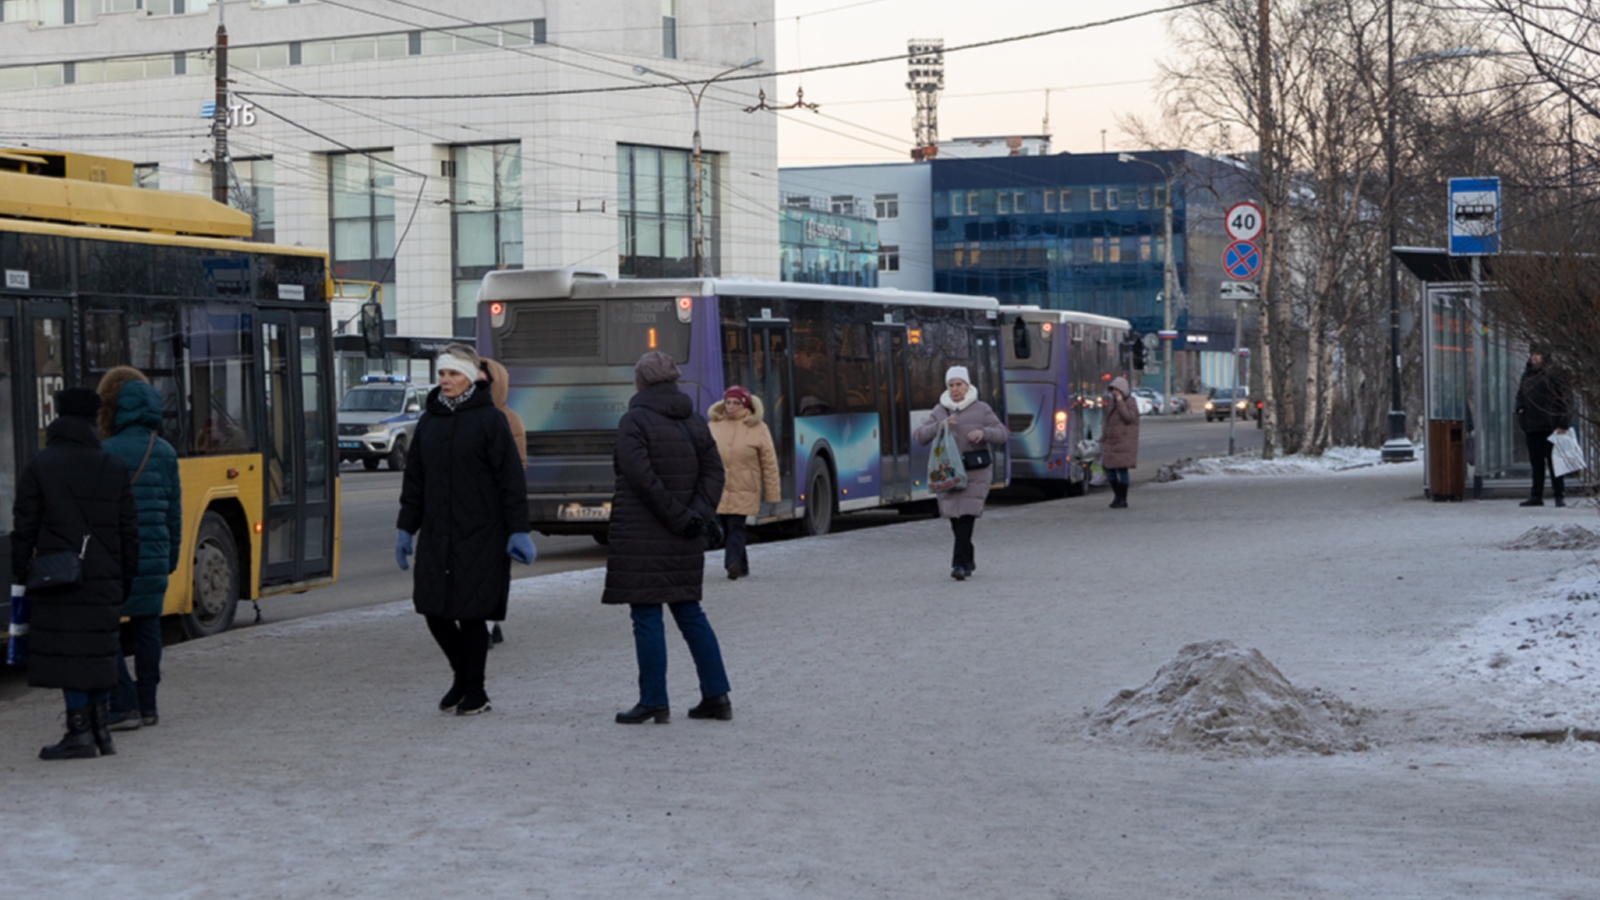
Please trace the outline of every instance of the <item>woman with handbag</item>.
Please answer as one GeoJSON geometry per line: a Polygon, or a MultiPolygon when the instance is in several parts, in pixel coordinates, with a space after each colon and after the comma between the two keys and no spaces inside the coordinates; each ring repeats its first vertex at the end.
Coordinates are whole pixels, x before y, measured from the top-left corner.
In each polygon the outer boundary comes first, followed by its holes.
{"type": "Polygon", "coordinates": [[[945,376],[947,388],[938,405],[913,434],[920,445],[931,444],[944,427],[954,437],[966,468],[967,484],[962,488],[940,492],[938,496],[940,515],[950,520],[954,538],[951,577],[962,581],[975,572],[975,550],[972,539],[976,520],[981,515],[992,482],[993,446],[1002,446],[1008,437],[1006,429],[989,405],[978,399],[966,366],[951,366],[945,376]]]}
{"type": "Polygon", "coordinates": [[[681,375],[672,357],[660,351],[649,351],[640,358],[635,369],[636,391],[619,423],[614,463],[616,482],[609,527],[609,549],[603,603],[630,606],[638,671],[639,702],[615,717],[619,724],[664,723],[671,721],[666,679],[667,657],[662,605],[667,605],[692,654],[703,700],[688,711],[689,718],[732,720],[729,686],[717,638],[701,606],[706,538],[717,530],[715,509],[724,487],[724,466],[706,422],[694,413],[693,400],[676,386],[681,375]]]}
{"type": "Polygon", "coordinates": [[[1136,467],[1139,435],[1139,415],[1136,401],[1129,395],[1129,384],[1126,378],[1119,376],[1111,381],[1103,412],[1101,451],[1101,463],[1114,494],[1110,509],[1126,509],[1129,483],[1129,469],[1136,467]]]}
{"type": "Polygon", "coordinates": [[[54,395],[58,417],[46,427],[47,445],[24,468],[17,485],[11,546],[14,585],[25,585],[32,607],[29,636],[28,682],[33,686],[63,689],[68,731],[59,743],[42,748],[41,760],[89,758],[116,753],[107,724],[109,695],[117,683],[116,659],[120,651],[120,623],[124,601],[137,575],[139,559],[137,510],[126,467],[119,458],[103,450],[95,429],[100,397],[88,388],[69,388],[54,395]]]}
{"type": "Polygon", "coordinates": [[[716,441],[725,472],[725,482],[716,512],[725,537],[724,565],[730,580],[750,575],[745,536],[746,517],[759,514],[761,502],[777,503],[781,498],[779,473],[774,444],[769,428],[763,421],[763,404],[743,386],[733,385],[725,391],[724,398],[709,409],[710,430],[716,441]]]}
{"type": "Polygon", "coordinates": [[[140,370],[118,365],[103,375],[97,390],[100,400],[99,431],[104,449],[120,458],[129,471],[139,520],[139,570],[123,608],[133,637],[137,682],[129,672],[125,656],[117,653],[118,686],[111,699],[108,723],[112,731],[127,731],[158,724],[157,696],[162,652],[161,619],[170,575],[177,567],[182,539],[182,503],[176,451],[158,433],[162,425],[163,406],[161,396],[140,370]]]}

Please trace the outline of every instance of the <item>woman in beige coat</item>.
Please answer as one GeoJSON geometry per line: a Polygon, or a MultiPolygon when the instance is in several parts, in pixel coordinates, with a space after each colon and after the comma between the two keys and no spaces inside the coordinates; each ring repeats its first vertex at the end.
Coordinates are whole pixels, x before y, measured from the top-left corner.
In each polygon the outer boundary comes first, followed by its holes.
{"type": "MultiPolygon", "coordinates": [[[[947,389],[941,397],[939,404],[913,434],[920,445],[930,444],[937,435],[940,424],[947,422],[962,454],[978,449],[1003,447],[1009,434],[989,405],[977,398],[965,366],[953,366],[946,373],[947,389]]],[[[940,514],[951,521],[954,538],[951,576],[960,581],[973,574],[975,567],[975,550],[972,539],[976,518],[980,517],[992,482],[992,466],[979,469],[967,469],[968,484],[964,489],[941,492],[938,496],[940,514]]]]}
{"type": "Polygon", "coordinates": [[[1103,412],[1104,422],[1101,444],[1101,462],[1114,493],[1114,500],[1109,506],[1116,509],[1127,508],[1127,497],[1129,482],[1129,469],[1136,467],[1139,435],[1139,415],[1136,402],[1129,394],[1129,384],[1126,378],[1119,377],[1111,381],[1103,412]]]}
{"type": "Polygon", "coordinates": [[[762,500],[775,504],[781,499],[778,467],[773,439],[763,417],[764,410],[761,401],[740,385],[727,388],[723,399],[709,409],[710,430],[718,445],[726,476],[717,514],[725,536],[725,566],[730,580],[749,575],[745,530],[746,517],[758,515],[762,500]]]}

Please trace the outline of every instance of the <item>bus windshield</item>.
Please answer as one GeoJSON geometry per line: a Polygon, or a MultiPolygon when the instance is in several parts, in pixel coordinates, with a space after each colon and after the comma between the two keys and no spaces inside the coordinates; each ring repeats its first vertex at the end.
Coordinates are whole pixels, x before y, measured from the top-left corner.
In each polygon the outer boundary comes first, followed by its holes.
{"type": "Polygon", "coordinates": [[[514,305],[505,328],[497,334],[502,362],[509,364],[632,366],[645,351],[661,350],[681,364],[689,359],[690,325],[679,320],[674,298],[654,299],[625,299],[565,304],[514,305]]]}

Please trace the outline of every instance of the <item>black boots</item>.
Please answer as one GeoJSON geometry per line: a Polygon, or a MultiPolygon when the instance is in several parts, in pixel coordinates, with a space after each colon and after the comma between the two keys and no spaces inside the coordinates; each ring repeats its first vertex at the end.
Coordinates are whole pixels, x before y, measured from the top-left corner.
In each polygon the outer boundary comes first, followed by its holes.
{"type": "Polygon", "coordinates": [[[1120,482],[1111,482],[1111,486],[1114,494],[1114,499],[1108,508],[1117,509],[1122,509],[1128,507],[1127,501],[1128,485],[1120,482]]]}
{"type": "Polygon", "coordinates": [[[731,721],[733,717],[731,703],[729,696],[725,693],[712,697],[704,698],[701,703],[689,710],[687,714],[690,719],[711,719],[725,721],[731,721]]]}
{"type": "Polygon", "coordinates": [[[1518,506],[1525,507],[1541,507],[1545,505],[1541,497],[1533,497],[1521,502],[1518,506]]]}
{"type": "Polygon", "coordinates": [[[646,706],[642,704],[638,704],[628,711],[616,713],[615,721],[620,724],[640,724],[652,719],[658,724],[667,724],[670,720],[670,706],[646,706]]]}
{"type": "Polygon", "coordinates": [[[67,710],[67,732],[59,743],[42,748],[39,755],[41,760],[55,760],[95,758],[99,753],[94,735],[91,730],[90,708],[85,708],[67,710]]]}
{"type": "Polygon", "coordinates": [[[456,679],[449,690],[439,701],[439,709],[443,712],[450,712],[454,711],[466,695],[466,690],[462,685],[459,679],[456,679]]]}
{"type": "Polygon", "coordinates": [[[116,752],[109,728],[109,701],[102,700],[98,704],[91,703],[89,709],[90,726],[94,742],[102,756],[114,755],[116,752]]]}

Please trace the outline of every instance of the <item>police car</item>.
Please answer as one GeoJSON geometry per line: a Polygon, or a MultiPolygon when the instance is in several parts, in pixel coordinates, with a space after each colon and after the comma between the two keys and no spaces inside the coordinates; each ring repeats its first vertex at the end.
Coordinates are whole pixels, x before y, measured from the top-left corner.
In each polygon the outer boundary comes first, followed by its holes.
{"type": "Polygon", "coordinates": [[[381,462],[387,461],[390,471],[403,470],[416,423],[423,412],[428,388],[411,385],[405,376],[368,375],[346,393],[339,406],[337,418],[338,449],[340,461],[361,461],[367,470],[376,470],[381,462]]]}

